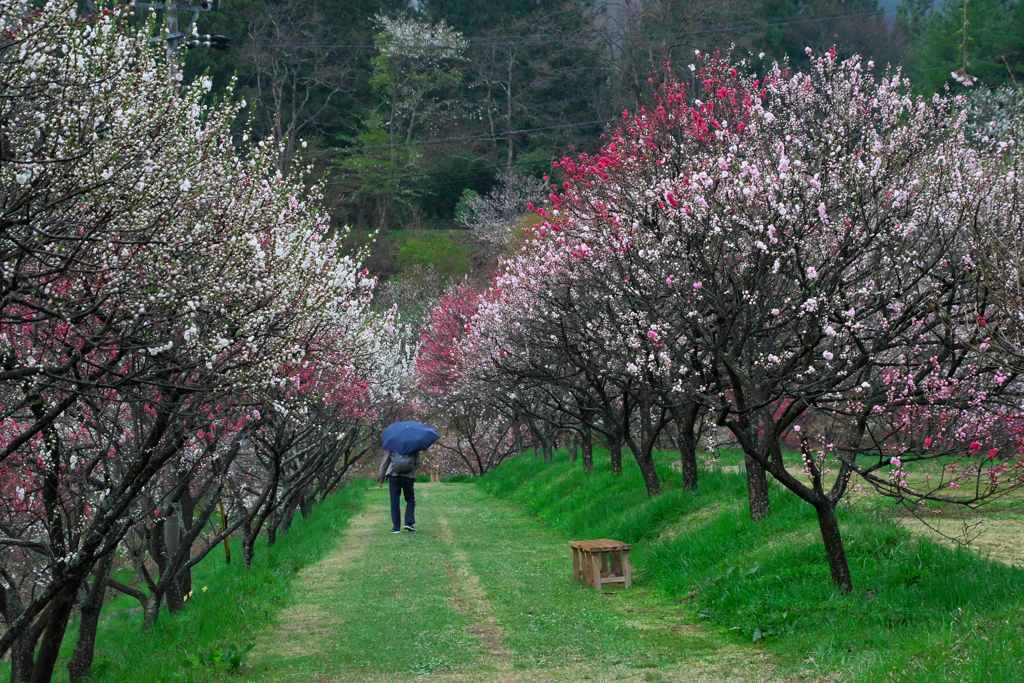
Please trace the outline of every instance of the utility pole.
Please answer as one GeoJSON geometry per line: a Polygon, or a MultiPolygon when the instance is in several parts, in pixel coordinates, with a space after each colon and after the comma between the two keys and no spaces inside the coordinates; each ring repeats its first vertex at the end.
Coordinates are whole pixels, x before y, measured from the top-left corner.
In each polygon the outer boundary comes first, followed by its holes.
{"type": "Polygon", "coordinates": [[[217,34],[199,34],[197,23],[200,13],[218,10],[219,0],[165,0],[151,1],[146,0],[135,2],[136,7],[153,11],[162,11],[164,15],[165,34],[152,40],[165,42],[168,63],[172,78],[178,81],[181,76],[178,59],[180,49],[202,46],[217,49],[226,49],[230,43],[230,37],[217,34]],[[191,18],[188,24],[188,33],[182,30],[179,14],[190,14],[191,18]]]}
{"type": "Polygon", "coordinates": [[[172,79],[176,81],[180,79],[181,75],[179,71],[180,67],[177,57],[180,44],[178,25],[177,4],[176,0],[166,0],[164,8],[166,27],[166,41],[167,59],[172,79]]]}

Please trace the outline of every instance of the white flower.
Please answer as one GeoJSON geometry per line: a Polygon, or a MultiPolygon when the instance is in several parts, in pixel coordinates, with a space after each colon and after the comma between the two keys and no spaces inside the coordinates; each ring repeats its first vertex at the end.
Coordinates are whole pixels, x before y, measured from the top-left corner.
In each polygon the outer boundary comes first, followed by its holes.
{"type": "Polygon", "coordinates": [[[810,266],[806,268],[806,275],[808,279],[813,280],[817,279],[818,273],[815,267],[810,266]]]}
{"type": "Polygon", "coordinates": [[[182,180],[180,184],[180,190],[183,192],[188,192],[192,186],[190,181],[187,178],[182,180]]]}
{"type": "Polygon", "coordinates": [[[831,337],[836,336],[836,331],[831,325],[827,325],[823,331],[826,336],[831,337]]]}
{"type": "Polygon", "coordinates": [[[825,205],[823,202],[818,204],[817,211],[820,219],[822,223],[829,224],[829,219],[825,205]]]}
{"type": "Polygon", "coordinates": [[[211,78],[208,76],[204,76],[200,81],[202,88],[206,91],[211,91],[213,83],[211,78]]]}
{"type": "Polygon", "coordinates": [[[16,174],[16,182],[20,185],[25,185],[29,183],[32,178],[32,171],[29,169],[24,169],[16,174]]]}
{"type": "Polygon", "coordinates": [[[827,350],[822,353],[823,358],[827,361],[832,361],[834,357],[833,353],[827,350]]]}

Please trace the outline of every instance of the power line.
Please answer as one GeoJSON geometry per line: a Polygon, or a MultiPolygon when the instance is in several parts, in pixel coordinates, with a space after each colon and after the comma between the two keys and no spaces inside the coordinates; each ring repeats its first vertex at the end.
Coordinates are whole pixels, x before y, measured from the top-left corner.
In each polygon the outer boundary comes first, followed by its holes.
{"type": "MultiPolygon", "coordinates": [[[[885,16],[884,11],[865,11],[859,12],[820,16],[807,16],[765,21],[757,20],[755,15],[750,15],[740,23],[726,24],[695,30],[681,31],[665,37],[671,39],[702,35],[736,32],[761,28],[821,22],[846,19],[856,19],[885,16]]],[[[537,39],[550,40],[550,36],[539,33],[526,34],[509,34],[505,36],[485,36],[465,38],[469,44],[512,46],[520,46],[529,39],[537,39]]],[[[374,51],[378,49],[378,45],[361,43],[305,42],[288,42],[290,47],[331,48],[374,51]]],[[[451,51],[450,46],[439,45],[435,46],[426,45],[417,48],[426,51],[451,51]]],[[[585,33],[576,32],[578,36],[604,36],[605,32],[598,30],[592,30],[585,33]]],[[[666,47],[687,46],[684,44],[671,44],[666,47]]]]}
{"type": "MultiPolygon", "coordinates": [[[[493,134],[483,134],[472,136],[459,136],[424,140],[411,143],[415,146],[428,146],[461,142],[503,140],[516,135],[546,131],[567,129],[609,124],[612,120],[596,119],[588,121],[571,122],[511,130],[500,131],[493,134]]],[[[394,149],[405,147],[404,144],[381,144],[354,146],[355,150],[394,149]]]]}

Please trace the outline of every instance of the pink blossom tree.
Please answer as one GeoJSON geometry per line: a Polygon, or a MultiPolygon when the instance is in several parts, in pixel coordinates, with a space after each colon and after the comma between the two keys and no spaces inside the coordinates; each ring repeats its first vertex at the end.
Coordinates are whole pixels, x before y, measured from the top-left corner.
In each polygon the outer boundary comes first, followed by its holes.
{"type": "Polygon", "coordinates": [[[657,431],[659,411],[695,403],[733,433],[746,454],[752,509],[765,492],[758,471],[765,471],[816,510],[833,581],[844,592],[853,587],[835,512],[852,476],[860,476],[881,492],[907,500],[935,498],[972,506],[1020,485],[1020,403],[1016,374],[991,345],[985,288],[969,237],[996,221],[1015,225],[1014,192],[997,191],[1017,176],[967,144],[956,101],[915,99],[899,72],[876,73],[874,64],[856,57],[840,62],[834,50],[812,58],[808,73],[793,73],[776,64],[759,77],[748,74],[749,66],[713,56],[699,58],[699,97],[691,102],[680,82],[666,81],[656,107],[625,116],[600,153],[559,162],[565,176],[531,250],[506,265],[494,306],[482,306],[469,341],[477,340],[493,363],[517,355],[527,365],[537,353],[518,332],[548,311],[556,298],[570,291],[590,314],[571,324],[605,378],[617,379],[621,399],[648,399],[636,409],[642,433],[657,431]],[[936,483],[908,475],[929,461],[956,456],[961,461],[936,483]],[[805,471],[788,470],[782,452],[786,442],[799,446],[805,471]]]}

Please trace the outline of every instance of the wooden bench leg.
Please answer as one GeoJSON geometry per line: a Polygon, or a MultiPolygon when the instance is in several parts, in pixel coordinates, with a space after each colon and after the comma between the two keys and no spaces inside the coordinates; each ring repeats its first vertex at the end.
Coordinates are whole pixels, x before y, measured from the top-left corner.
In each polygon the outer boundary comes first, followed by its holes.
{"type": "Polygon", "coordinates": [[[591,562],[592,578],[593,579],[592,584],[596,589],[600,590],[602,586],[602,557],[600,553],[590,553],[591,562]]]}
{"type": "Polygon", "coordinates": [[[624,578],[624,584],[625,588],[630,588],[632,580],[632,571],[629,556],[629,550],[623,550],[621,556],[622,570],[624,578]]]}
{"type": "Polygon", "coordinates": [[[581,573],[581,568],[579,556],[579,550],[575,548],[570,548],[572,558],[573,576],[575,580],[579,580],[582,578],[581,573]]]}

